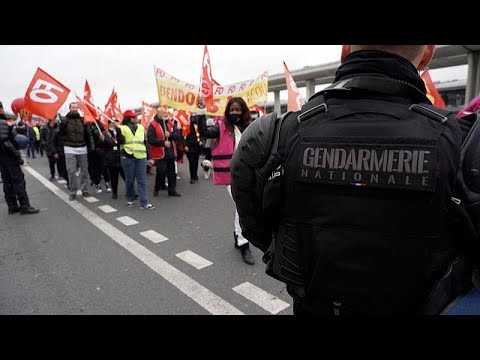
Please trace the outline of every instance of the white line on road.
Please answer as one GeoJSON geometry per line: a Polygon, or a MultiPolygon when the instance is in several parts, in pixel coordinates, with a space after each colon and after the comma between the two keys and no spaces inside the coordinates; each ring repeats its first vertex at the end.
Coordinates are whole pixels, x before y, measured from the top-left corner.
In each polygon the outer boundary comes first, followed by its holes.
{"type": "Polygon", "coordinates": [[[154,243],[159,243],[167,240],[169,239],[161,234],[160,234],[153,230],[147,230],[149,231],[140,232],[140,235],[144,236],[146,238],[154,243]]]}
{"type": "Polygon", "coordinates": [[[149,267],[209,312],[215,315],[242,315],[245,314],[209,290],[146,248],[141,245],[77,201],[69,201],[67,194],[54,185],[28,165],[23,167],[27,171],[56,195],[79,213],[86,219],[113,240],[143,262],[149,267]]]}
{"type": "Polygon", "coordinates": [[[139,223],[139,222],[135,220],[128,216],[124,216],[117,218],[117,220],[127,226],[129,226],[134,225],[139,223]]]}
{"type": "Polygon", "coordinates": [[[88,196],[90,197],[84,197],[84,200],[88,202],[89,203],[97,202],[100,201],[96,198],[92,196],[88,196]]]}
{"type": "Polygon", "coordinates": [[[233,290],[246,298],[251,301],[255,303],[272,314],[276,314],[285,309],[289,306],[289,304],[271,294],[256,286],[248,282],[245,282],[233,288],[233,290]]]}
{"type": "Polygon", "coordinates": [[[176,254],[176,256],[199,270],[209,266],[213,264],[211,261],[207,260],[204,258],[189,250],[186,250],[186,251],[179,253],[176,254]]]}
{"type": "Polygon", "coordinates": [[[114,208],[108,205],[105,205],[97,207],[105,213],[110,213],[118,211],[114,208]]]}

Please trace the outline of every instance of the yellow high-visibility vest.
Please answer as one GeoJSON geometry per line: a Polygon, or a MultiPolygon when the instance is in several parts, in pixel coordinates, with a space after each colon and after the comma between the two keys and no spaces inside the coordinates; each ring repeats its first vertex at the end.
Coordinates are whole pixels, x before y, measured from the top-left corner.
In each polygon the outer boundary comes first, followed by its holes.
{"type": "Polygon", "coordinates": [[[121,145],[122,149],[124,149],[127,154],[132,155],[137,159],[146,159],[147,155],[146,147],[144,143],[145,137],[145,128],[141,125],[137,125],[137,129],[134,135],[131,130],[128,126],[124,125],[120,125],[121,132],[125,139],[125,144],[121,145]]]}

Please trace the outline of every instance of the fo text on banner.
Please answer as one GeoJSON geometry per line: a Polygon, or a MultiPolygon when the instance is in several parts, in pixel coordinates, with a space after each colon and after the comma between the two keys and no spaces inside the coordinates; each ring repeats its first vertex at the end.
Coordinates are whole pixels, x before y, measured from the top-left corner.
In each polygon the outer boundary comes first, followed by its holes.
{"type": "MultiPolygon", "coordinates": [[[[226,105],[231,97],[242,97],[246,102],[249,108],[260,102],[266,102],[268,94],[268,73],[264,71],[257,79],[221,86],[214,85],[214,105],[206,112],[210,115],[217,116],[223,116],[226,105]]],[[[180,110],[190,111],[195,113],[197,109],[198,86],[181,80],[156,67],[155,72],[160,105],[167,106],[180,110]]]]}

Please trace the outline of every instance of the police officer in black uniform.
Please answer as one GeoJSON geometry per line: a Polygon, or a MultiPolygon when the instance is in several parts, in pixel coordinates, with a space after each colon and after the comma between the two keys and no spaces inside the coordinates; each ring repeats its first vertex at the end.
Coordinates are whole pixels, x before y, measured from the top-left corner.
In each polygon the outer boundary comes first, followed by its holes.
{"type": "Polygon", "coordinates": [[[2,103],[0,103],[0,171],[3,183],[3,188],[8,209],[8,214],[20,213],[21,215],[39,213],[39,210],[30,206],[28,196],[26,192],[24,175],[20,166],[24,163],[18,150],[18,145],[15,141],[15,130],[7,122],[2,103]]]}
{"type": "Polygon", "coordinates": [[[361,315],[438,314],[452,300],[470,286],[468,263],[454,230],[452,207],[455,203],[453,189],[460,166],[460,153],[464,133],[452,113],[433,107],[426,95],[426,88],[418,72],[428,64],[434,53],[435,45],[344,45],[342,51],[342,65],[338,68],[333,85],[316,94],[298,111],[279,118],[268,116],[253,123],[244,134],[232,161],[232,191],[237,207],[244,236],[263,251],[268,274],[287,284],[287,290],[294,300],[294,313],[301,315],[361,315]]]}

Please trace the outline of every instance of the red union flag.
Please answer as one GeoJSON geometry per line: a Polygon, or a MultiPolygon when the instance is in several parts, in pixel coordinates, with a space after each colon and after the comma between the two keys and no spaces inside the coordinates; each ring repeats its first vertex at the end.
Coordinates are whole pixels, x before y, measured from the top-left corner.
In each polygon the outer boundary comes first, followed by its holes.
{"type": "Polygon", "coordinates": [[[78,105],[83,114],[85,124],[90,124],[95,123],[95,119],[89,108],[86,104],[85,101],[77,96],[76,95],[78,105]]]}
{"type": "Polygon", "coordinates": [[[113,89],[108,101],[106,105],[105,104],[105,109],[104,111],[105,115],[111,118],[115,117],[114,116],[114,111],[113,111],[115,103],[116,103],[117,99],[117,97],[114,89],[113,89]]]}
{"type": "Polygon", "coordinates": [[[287,66],[284,61],[286,82],[288,91],[288,102],[287,111],[296,111],[300,110],[303,104],[305,104],[305,100],[300,93],[292,76],[287,66]]]}
{"type": "Polygon", "coordinates": [[[84,90],[84,94],[85,106],[87,106],[90,111],[90,112],[95,119],[99,118],[98,117],[98,113],[95,107],[91,91],[90,87],[87,80],[86,79],[84,90]]]}
{"type": "Polygon", "coordinates": [[[27,90],[24,98],[25,100],[25,108],[32,113],[45,118],[50,119],[55,118],[59,110],[66,100],[70,92],[68,88],[59,82],[44,71],[42,69],[38,68],[27,90]]]}
{"type": "Polygon", "coordinates": [[[172,116],[173,120],[177,120],[178,124],[178,126],[181,130],[181,133],[183,137],[187,136],[190,132],[190,122],[191,112],[189,111],[183,110],[179,110],[175,109],[173,112],[172,116]]]}
{"type": "Polygon", "coordinates": [[[447,108],[440,94],[436,88],[429,74],[429,70],[426,70],[421,76],[421,77],[425,84],[427,92],[427,97],[431,102],[434,106],[443,109],[447,108]]]}
{"type": "Polygon", "coordinates": [[[118,104],[118,101],[117,94],[113,88],[110,98],[105,106],[105,112],[104,110],[105,115],[106,115],[111,118],[115,118],[119,120],[123,120],[123,115],[118,104]]]}
{"type": "Polygon", "coordinates": [[[211,64],[207,45],[205,45],[203,58],[202,65],[202,72],[201,87],[200,92],[201,90],[201,96],[204,98],[207,110],[207,111],[211,111],[215,108],[213,96],[213,80],[211,68],[211,64]]]}
{"type": "Polygon", "coordinates": [[[149,104],[143,101],[142,100],[141,117],[141,124],[145,129],[146,130],[156,114],[156,110],[149,104]]]}

